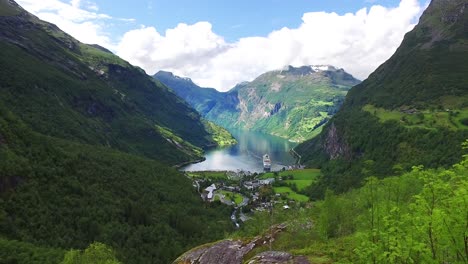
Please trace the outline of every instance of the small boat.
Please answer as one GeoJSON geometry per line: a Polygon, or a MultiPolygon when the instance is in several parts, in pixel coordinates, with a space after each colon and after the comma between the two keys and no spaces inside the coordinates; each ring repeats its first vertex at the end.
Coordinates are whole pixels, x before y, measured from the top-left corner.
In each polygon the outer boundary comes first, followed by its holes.
{"type": "Polygon", "coordinates": [[[270,158],[268,154],[265,154],[263,157],[263,162],[264,170],[266,171],[270,171],[271,169],[271,162],[270,158]]]}

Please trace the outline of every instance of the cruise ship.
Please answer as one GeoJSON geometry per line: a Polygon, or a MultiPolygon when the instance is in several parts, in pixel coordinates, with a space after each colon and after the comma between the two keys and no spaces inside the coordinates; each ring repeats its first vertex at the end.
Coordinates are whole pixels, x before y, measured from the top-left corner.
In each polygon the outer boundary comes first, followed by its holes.
{"type": "Polygon", "coordinates": [[[264,170],[266,171],[270,171],[271,169],[271,162],[270,158],[268,154],[265,154],[263,157],[263,162],[264,170]]]}

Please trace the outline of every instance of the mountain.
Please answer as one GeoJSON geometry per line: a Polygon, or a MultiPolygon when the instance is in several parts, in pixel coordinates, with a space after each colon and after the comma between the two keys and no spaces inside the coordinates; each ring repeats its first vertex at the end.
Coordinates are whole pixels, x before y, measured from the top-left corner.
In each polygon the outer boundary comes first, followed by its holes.
{"type": "Polygon", "coordinates": [[[364,81],[350,90],[341,109],[330,121],[319,136],[298,146],[296,150],[302,157],[302,161],[309,165],[322,167],[325,176],[316,187],[316,191],[332,188],[338,191],[343,191],[353,186],[360,185],[365,173],[379,176],[397,174],[410,169],[412,165],[419,164],[432,168],[454,164],[461,158],[459,145],[468,137],[468,60],[468,2],[460,0],[449,1],[441,0],[433,0],[425,11],[416,27],[410,32],[406,34],[402,43],[393,56],[379,67],[364,81]]]}
{"type": "Polygon", "coordinates": [[[162,71],[158,71],[153,77],[172,89],[176,94],[185,100],[201,114],[205,114],[209,112],[215,104],[222,101],[224,97],[224,93],[219,92],[213,88],[204,88],[200,87],[193,82],[190,78],[185,78],[177,76],[170,72],[162,71]]]}
{"type": "Polygon", "coordinates": [[[114,148],[130,153],[158,159],[173,164],[201,158],[202,149],[216,144],[202,123],[200,115],[163,85],[146,75],[144,71],[131,65],[98,45],[87,45],[79,42],[60,30],[54,25],[41,21],[18,7],[11,7],[13,2],[3,1],[2,15],[0,39],[1,70],[0,77],[1,90],[0,99],[8,108],[36,131],[46,135],[114,148]],[[177,138],[182,139],[179,143],[177,138]]]}
{"type": "Polygon", "coordinates": [[[114,249],[118,259],[124,263],[168,263],[185,250],[195,245],[219,239],[233,226],[229,219],[230,209],[218,203],[205,206],[188,178],[169,166],[201,158],[203,147],[214,145],[215,141],[207,129],[217,132],[215,128],[203,121],[198,113],[166,87],[100,46],[82,44],[53,25],[42,21],[27,12],[11,0],[0,0],[0,263],[60,263],[68,250],[67,256],[77,256],[79,250],[103,243],[114,249]]]}
{"type": "Polygon", "coordinates": [[[316,135],[327,121],[339,108],[348,89],[360,82],[341,69],[326,65],[306,66],[297,68],[289,66],[281,70],[268,72],[261,75],[251,82],[240,83],[228,92],[222,93],[210,88],[200,88],[189,79],[178,77],[166,72],[159,72],[154,77],[171,88],[202,114],[206,118],[224,127],[248,129],[271,134],[297,141],[303,141],[316,135]]]}

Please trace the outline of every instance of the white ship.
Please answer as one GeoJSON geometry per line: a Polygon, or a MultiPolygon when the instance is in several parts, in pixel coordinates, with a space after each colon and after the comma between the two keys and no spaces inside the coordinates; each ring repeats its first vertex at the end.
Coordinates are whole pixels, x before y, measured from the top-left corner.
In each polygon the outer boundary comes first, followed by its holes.
{"type": "Polygon", "coordinates": [[[266,171],[270,171],[271,169],[271,162],[270,158],[268,154],[265,154],[263,157],[263,162],[264,170],[266,171]]]}

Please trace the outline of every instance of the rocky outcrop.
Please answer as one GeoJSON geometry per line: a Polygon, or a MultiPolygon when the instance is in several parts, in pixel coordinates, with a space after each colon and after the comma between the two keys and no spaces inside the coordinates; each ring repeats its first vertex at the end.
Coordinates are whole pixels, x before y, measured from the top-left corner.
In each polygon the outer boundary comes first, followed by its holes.
{"type": "Polygon", "coordinates": [[[247,260],[247,264],[310,264],[306,257],[300,256],[294,256],[289,253],[285,252],[273,251],[267,251],[256,255],[248,261],[247,260]]]}
{"type": "MultiPolygon", "coordinates": [[[[239,264],[243,263],[244,256],[246,255],[256,247],[261,246],[274,240],[275,236],[286,228],[285,223],[272,227],[272,232],[262,236],[258,236],[247,242],[239,240],[225,240],[201,246],[185,253],[173,262],[175,264],[213,264],[217,263],[230,264],[239,264]]],[[[258,263],[264,263],[263,261],[258,263]]]]}
{"type": "Polygon", "coordinates": [[[343,157],[344,158],[349,159],[351,155],[351,153],[350,149],[348,145],[345,141],[340,135],[337,128],[334,123],[332,123],[326,132],[327,134],[326,139],[325,137],[324,148],[325,152],[329,155],[330,159],[335,159],[339,157],[343,157]]]}

